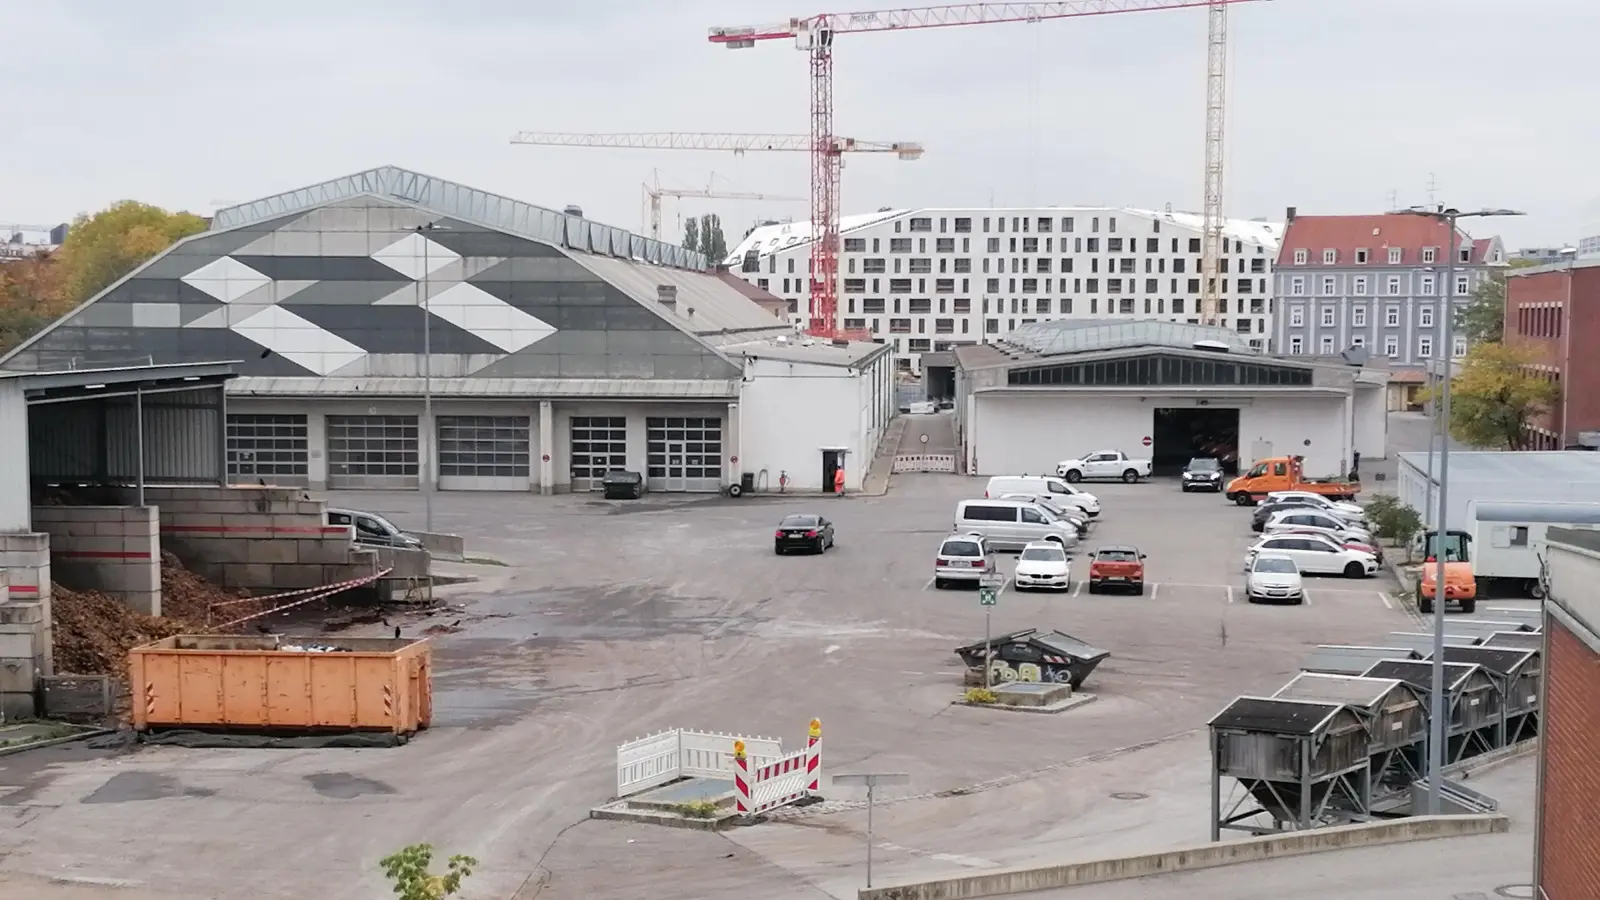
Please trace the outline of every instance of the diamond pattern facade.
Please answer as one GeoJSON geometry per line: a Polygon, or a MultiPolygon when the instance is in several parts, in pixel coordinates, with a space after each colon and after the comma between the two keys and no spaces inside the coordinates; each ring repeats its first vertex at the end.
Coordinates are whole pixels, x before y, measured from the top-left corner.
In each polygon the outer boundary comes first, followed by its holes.
{"type": "Polygon", "coordinates": [[[716,282],[716,278],[681,267],[699,262],[622,232],[468,189],[385,168],[218,213],[212,230],[181,242],[16,350],[0,364],[7,369],[43,370],[132,364],[240,360],[241,375],[289,377],[399,377],[421,375],[425,329],[436,373],[495,378],[738,379],[742,370],[694,327],[715,312],[710,303],[677,312],[654,298],[656,283],[716,282]],[[623,267],[631,275],[622,283],[596,261],[623,267]],[[674,265],[653,265],[638,260],[656,257],[674,265]],[[478,198],[465,207],[451,198],[478,198]],[[560,233],[560,241],[530,238],[560,233]]]}

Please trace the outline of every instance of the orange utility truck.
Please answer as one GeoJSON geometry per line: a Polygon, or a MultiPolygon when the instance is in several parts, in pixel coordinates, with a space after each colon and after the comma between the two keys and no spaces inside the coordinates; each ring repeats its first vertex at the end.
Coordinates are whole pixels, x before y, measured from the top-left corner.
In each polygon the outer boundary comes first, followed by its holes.
{"type": "Polygon", "coordinates": [[[1248,506],[1259,502],[1270,493],[1280,491],[1300,491],[1320,494],[1332,500],[1353,500],[1361,488],[1359,482],[1328,479],[1307,479],[1303,473],[1303,456],[1281,456],[1257,460],[1251,468],[1231,481],[1226,487],[1225,496],[1240,506],[1248,506]]]}

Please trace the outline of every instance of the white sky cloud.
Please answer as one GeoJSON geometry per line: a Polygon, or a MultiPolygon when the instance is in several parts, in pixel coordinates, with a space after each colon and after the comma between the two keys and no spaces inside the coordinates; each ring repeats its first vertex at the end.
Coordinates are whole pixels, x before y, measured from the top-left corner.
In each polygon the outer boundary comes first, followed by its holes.
{"type": "MultiPolygon", "coordinates": [[[[814,11],[771,0],[616,0],[591,7],[552,0],[288,0],[252,5],[184,0],[55,0],[8,6],[0,39],[13,101],[0,151],[0,221],[49,223],[126,197],[199,212],[390,163],[552,207],[578,202],[593,219],[641,229],[642,183],[656,168],[667,185],[703,186],[714,171],[723,189],[806,196],[809,171],[803,154],[726,154],[520,147],[507,143],[513,131],[806,131],[809,119],[806,56],[785,42],[734,52],[707,44],[706,27],[780,20],[814,11]]],[[[1600,229],[1600,117],[1595,117],[1590,38],[1600,32],[1600,5],[1588,0],[1482,0],[1281,0],[1237,6],[1233,14],[1226,211],[1234,216],[1366,212],[1426,201],[1431,177],[1442,201],[1465,207],[1512,206],[1531,214],[1497,226],[1512,247],[1567,243],[1600,229]]],[[[922,141],[928,153],[917,163],[860,155],[847,162],[843,194],[847,214],[888,206],[1074,205],[1199,206],[1203,143],[1205,13],[1188,10],[894,34],[839,36],[836,52],[837,132],[862,139],[922,141]]],[[[674,236],[679,213],[719,212],[732,239],[757,218],[806,217],[804,203],[669,200],[665,229],[674,236]]]]}

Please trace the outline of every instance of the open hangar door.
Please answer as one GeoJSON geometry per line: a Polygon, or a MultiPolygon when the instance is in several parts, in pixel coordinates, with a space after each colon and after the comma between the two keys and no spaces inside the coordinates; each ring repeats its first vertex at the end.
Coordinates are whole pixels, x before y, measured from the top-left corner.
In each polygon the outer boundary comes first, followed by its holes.
{"type": "Polygon", "coordinates": [[[1226,474],[1230,476],[1237,474],[1239,454],[1240,408],[1207,405],[1183,407],[1159,407],[1155,409],[1151,455],[1153,475],[1174,475],[1179,473],[1191,458],[1209,456],[1220,460],[1226,474]]]}

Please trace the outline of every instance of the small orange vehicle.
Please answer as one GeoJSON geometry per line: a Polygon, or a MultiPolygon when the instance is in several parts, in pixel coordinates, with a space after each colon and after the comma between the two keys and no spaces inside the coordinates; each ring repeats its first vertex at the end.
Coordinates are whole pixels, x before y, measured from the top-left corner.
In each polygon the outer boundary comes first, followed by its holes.
{"type": "Polygon", "coordinates": [[[1362,488],[1359,482],[1328,479],[1306,479],[1303,470],[1304,456],[1281,456],[1258,460],[1251,468],[1231,481],[1225,489],[1225,496],[1240,506],[1248,506],[1260,502],[1269,493],[1281,491],[1301,491],[1319,494],[1333,500],[1353,500],[1362,488]]]}
{"type": "MultiPolygon", "coordinates": [[[[1444,604],[1456,603],[1463,613],[1471,614],[1475,611],[1476,591],[1477,586],[1467,547],[1471,539],[1465,532],[1450,531],[1445,542],[1445,577],[1444,604]]],[[[1426,554],[1418,587],[1418,608],[1421,613],[1428,614],[1433,612],[1436,593],[1438,549],[1437,532],[1428,532],[1425,537],[1426,554]]]]}
{"type": "Polygon", "coordinates": [[[1130,590],[1136,594],[1143,595],[1145,569],[1143,560],[1147,557],[1135,547],[1126,545],[1114,545],[1098,548],[1091,557],[1089,576],[1089,590],[1091,594],[1099,593],[1108,588],[1115,587],[1130,590]]]}

